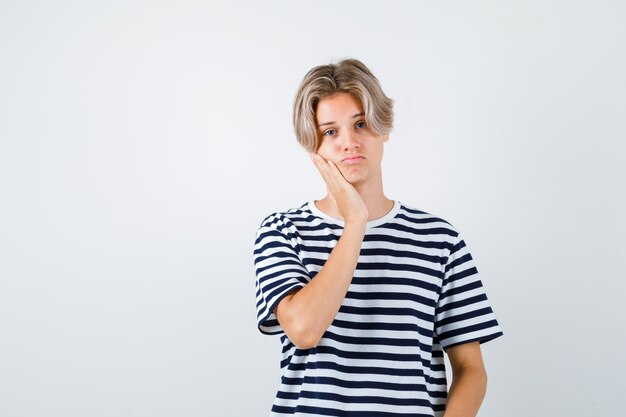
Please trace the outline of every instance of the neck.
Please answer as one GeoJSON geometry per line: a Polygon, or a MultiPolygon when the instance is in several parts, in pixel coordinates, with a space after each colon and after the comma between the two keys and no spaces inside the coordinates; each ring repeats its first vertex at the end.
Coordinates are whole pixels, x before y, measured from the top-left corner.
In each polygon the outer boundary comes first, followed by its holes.
{"type": "MultiPolygon", "coordinates": [[[[369,212],[368,221],[377,219],[384,216],[393,208],[394,202],[383,194],[382,180],[372,184],[352,184],[363,200],[369,212]]],[[[317,201],[316,205],[321,210],[332,217],[343,220],[336,203],[332,195],[329,193],[322,199],[317,201]]]]}

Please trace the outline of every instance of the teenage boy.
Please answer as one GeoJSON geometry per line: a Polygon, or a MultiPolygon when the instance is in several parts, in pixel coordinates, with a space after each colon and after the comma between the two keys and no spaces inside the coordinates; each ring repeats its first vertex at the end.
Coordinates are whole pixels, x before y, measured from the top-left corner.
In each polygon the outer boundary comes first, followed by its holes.
{"type": "Polygon", "coordinates": [[[392,101],[384,94],[377,79],[362,62],[352,59],[311,69],[302,82],[294,101],[294,125],[298,141],[309,153],[327,188],[326,197],[265,217],[257,231],[254,252],[258,328],[263,333],[280,335],[282,346],[282,379],[270,415],[384,417],[389,416],[440,417],[475,416],[485,395],[487,378],[479,345],[502,335],[469,251],[458,231],[443,219],[387,197],[383,191],[381,161],[393,122],[392,101]],[[449,356],[453,378],[448,394],[443,351],[449,356]]]}

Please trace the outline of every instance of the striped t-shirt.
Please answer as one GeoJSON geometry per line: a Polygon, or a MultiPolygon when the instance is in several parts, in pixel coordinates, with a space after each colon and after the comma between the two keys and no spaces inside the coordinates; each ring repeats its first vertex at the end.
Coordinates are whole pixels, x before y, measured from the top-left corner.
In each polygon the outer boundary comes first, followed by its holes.
{"type": "Polygon", "coordinates": [[[395,416],[441,416],[445,408],[447,389],[443,350],[456,345],[472,341],[484,342],[503,335],[485,293],[477,269],[465,243],[456,229],[445,220],[395,201],[392,210],[382,217],[368,222],[354,276],[336,317],[317,345],[309,349],[298,349],[287,337],[273,313],[280,300],[291,291],[305,286],[321,270],[342,233],[344,222],[329,216],[317,208],[312,200],[296,208],[270,214],[263,220],[256,234],[253,257],[256,275],[256,304],[258,328],[264,334],[279,335],[282,345],[281,378],[271,415],[378,417],[395,416]]]}

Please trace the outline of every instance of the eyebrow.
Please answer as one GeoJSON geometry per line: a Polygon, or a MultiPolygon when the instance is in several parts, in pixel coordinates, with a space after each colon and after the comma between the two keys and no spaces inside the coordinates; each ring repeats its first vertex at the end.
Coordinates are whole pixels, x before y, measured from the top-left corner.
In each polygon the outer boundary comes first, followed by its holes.
{"type": "MultiPolygon", "coordinates": [[[[327,125],[333,124],[337,123],[334,121],[330,121],[332,122],[326,122],[318,125],[318,128],[327,125]]],[[[365,114],[364,112],[360,112],[360,113],[353,115],[352,118],[355,118],[360,116],[364,116],[365,114]]]]}

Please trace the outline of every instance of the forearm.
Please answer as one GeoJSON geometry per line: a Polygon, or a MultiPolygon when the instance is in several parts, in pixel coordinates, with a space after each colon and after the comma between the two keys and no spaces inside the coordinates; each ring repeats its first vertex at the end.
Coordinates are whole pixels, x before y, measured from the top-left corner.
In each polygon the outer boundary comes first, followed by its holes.
{"type": "Polygon", "coordinates": [[[484,368],[467,366],[454,372],[453,379],[448,396],[444,417],[475,417],[477,414],[486,392],[487,378],[484,368]]]}
{"type": "Polygon", "coordinates": [[[346,223],[342,235],[333,249],[324,265],[314,278],[306,286],[295,293],[283,299],[276,310],[276,315],[287,335],[298,347],[305,348],[315,346],[334,319],[345,297],[348,288],[351,282],[357,265],[366,227],[364,222],[346,223]]]}

